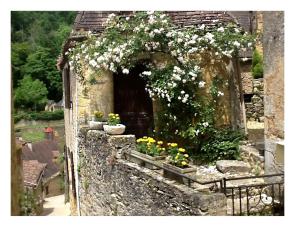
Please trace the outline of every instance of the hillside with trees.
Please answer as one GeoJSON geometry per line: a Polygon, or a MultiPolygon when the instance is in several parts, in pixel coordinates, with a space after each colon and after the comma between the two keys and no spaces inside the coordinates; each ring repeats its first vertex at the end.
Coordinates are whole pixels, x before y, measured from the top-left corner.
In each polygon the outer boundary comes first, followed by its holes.
{"type": "Polygon", "coordinates": [[[48,100],[53,100],[56,102],[62,99],[62,80],[60,72],[56,69],[56,62],[64,42],[70,34],[76,14],[76,12],[63,12],[63,11],[49,12],[15,11],[11,13],[11,53],[12,73],[13,91],[12,96],[14,99],[14,108],[15,112],[19,112],[42,111],[48,100]]]}

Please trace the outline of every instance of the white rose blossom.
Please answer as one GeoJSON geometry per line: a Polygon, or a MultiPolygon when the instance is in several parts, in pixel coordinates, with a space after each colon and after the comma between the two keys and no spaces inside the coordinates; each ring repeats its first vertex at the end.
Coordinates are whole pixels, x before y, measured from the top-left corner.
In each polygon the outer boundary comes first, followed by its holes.
{"type": "Polygon", "coordinates": [[[122,70],[123,74],[129,74],[129,70],[125,68],[122,70]]]}

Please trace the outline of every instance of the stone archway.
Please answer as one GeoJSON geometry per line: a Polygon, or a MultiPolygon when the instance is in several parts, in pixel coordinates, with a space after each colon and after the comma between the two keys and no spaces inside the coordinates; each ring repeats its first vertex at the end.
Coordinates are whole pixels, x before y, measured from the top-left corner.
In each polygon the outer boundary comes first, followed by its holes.
{"type": "Polygon", "coordinates": [[[133,69],[131,69],[129,74],[123,74],[122,72],[113,75],[114,93],[114,112],[120,114],[122,124],[126,125],[126,130],[125,134],[135,134],[137,138],[150,134],[154,128],[153,115],[153,110],[152,101],[148,94],[145,90],[146,84],[145,80],[138,75],[144,71],[145,71],[145,67],[141,64],[137,64],[133,69]]]}

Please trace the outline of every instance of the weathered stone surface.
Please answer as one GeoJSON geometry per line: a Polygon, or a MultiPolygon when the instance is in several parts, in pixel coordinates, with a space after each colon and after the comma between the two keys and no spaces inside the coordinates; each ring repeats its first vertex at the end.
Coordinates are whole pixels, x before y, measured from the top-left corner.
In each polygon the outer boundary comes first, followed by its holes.
{"type": "Polygon", "coordinates": [[[264,115],[264,88],[263,79],[261,78],[259,79],[253,79],[253,91],[251,92],[253,95],[250,102],[245,103],[246,112],[246,116],[248,121],[263,121],[264,115]]]}
{"type": "Polygon", "coordinates": [[[243,161],[248,162],[251,168],[250,172],[255,175],[263,175],[264,173],[264,157],[259,154],[259,150],[253,146],[241,145],[239,148],[241,153],[240,154],[241,157],[243,161]]]}
{"type": "Polygon", "coordinates": [[[274,11],[272,12],[263,12],[264,24],[263,42],[264,54],[264,73],[265,95],[264,101],[265,107],[265,120],[264,118],[265,126],[265,167],[266,173],[273,174],[271,173],[283,172],[284,164],[278,161],[275,156],[277,147],[278,147],[277,142],[284,139],[284,11],[274,11]]]}
{"type": "Polygon", "coordinates": [[[216,162],[216,166],[219,171],[223,173],[232,172],[238,173],[239,172],[249,172],[251,168],[249,164],[245,162],[241,161],[233,160],[220,160],[216,162]]]}
{"type": "Polygon", "coordinates": [[[133,137],[129,135],[117,136],[106,135],[103,131],[90,130],[85,134],[79,134],[79,150],[86,157],[80,172],[79,182],[80,208],[81,215],[116,215],[143,216],[182,215],[226,215],[226,197],[221,193],[211,193],[201,192],[187,186],[165,178],[160,174],[156,172],[119,158],[115,155],[117,147],[122,148],[118,150],[124,152],[129,151],[132,147],[133,137]]]}

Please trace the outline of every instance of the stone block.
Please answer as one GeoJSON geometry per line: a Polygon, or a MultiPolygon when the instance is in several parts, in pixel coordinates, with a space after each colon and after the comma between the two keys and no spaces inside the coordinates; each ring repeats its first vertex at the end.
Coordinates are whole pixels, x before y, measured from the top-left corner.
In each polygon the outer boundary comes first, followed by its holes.
{"type": "Polygon", "coordinates": [[[232,173],[236,173],[249,172],[251,168],[249,164],[250,163],[242,162],[244,161],[230,160],[220,160],[216,162],[216,166],[219,171],[223,173],[232,172],[232,173]]]}

